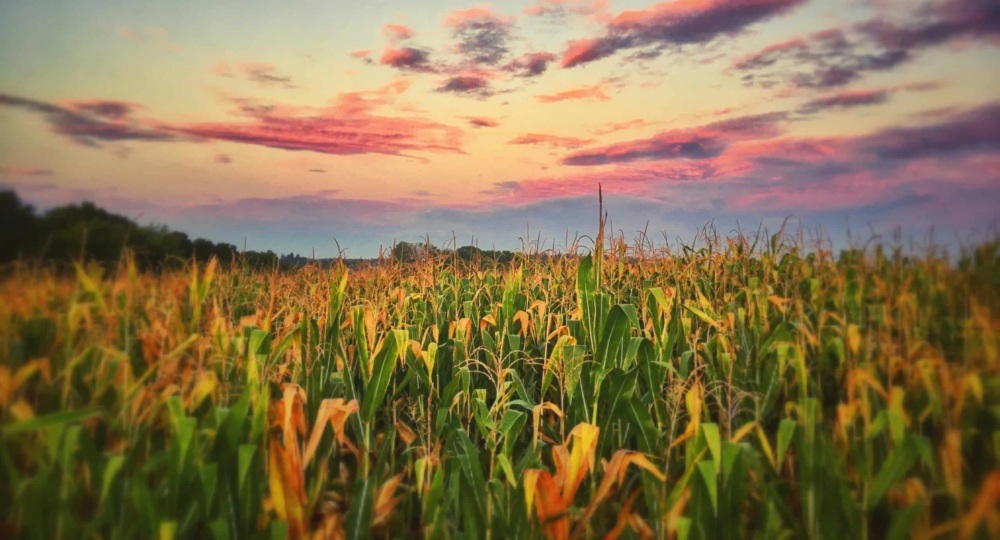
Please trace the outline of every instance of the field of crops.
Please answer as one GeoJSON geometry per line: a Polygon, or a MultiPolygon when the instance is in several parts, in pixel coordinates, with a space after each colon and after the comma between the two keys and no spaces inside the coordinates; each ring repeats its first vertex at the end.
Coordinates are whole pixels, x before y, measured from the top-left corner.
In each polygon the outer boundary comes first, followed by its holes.
{"type": "Polygon", "coordinates": [[[140,273],[126,258],[113,270],[79,264],[73,273],[15,267],[0,283],[0,536],[7,538],[599,538],[997,538],[1000,532],[1000,240],[982,244],[949,261],[931,251],[915,259],[879,245],[839,254],[805,251],[792,241],[736,237],[660,254],[618,242],[585,257],[526,257],[502,267],[438,258],[359,269],[268,271],[208,264],[160,274],[140,273]]]}

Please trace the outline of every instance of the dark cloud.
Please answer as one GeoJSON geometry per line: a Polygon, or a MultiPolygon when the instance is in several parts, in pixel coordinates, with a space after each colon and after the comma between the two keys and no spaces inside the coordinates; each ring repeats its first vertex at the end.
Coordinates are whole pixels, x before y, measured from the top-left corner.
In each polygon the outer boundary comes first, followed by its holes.
{"type": "Polygon", "coordinates": [[[324,173],[326,172],[325,169],[321,169],[315,168],[314,169],[310,169],[306,172],[315,173],[324,173]]]}
{"type": "Polygon", "coordinates": [[[278,86],[291,89],[297,87],[293,83],[290,77],[276,74],[274,66],[270,64],[256,63],[242,63],[237,65],[247,79],[261,86],[278,86]]]}
{"type": "Polygon", "coordinates": [[[134,141],[170,141],[177,140],[177,135],[165,130],[161,126],[149,125],[131,117],[131,113],[136,106],[129,103],[105,100],[70,101],[64,106],[0,93],[0,106],[7,106],[43,115],[54,132],[85,146],[98,147],[107,142],[134,141]]]}
{"type": "Polygon", "coordinates": [[[976,152],[1000,152],[1000,101],[985,105],[939,122],[917,127],[888,129],[860,139],[856,145],[858,153],[871,154],[879,158],[897,160],[961,154],[976,152]]]}
{"type": "Polygon", "coordinates": [[[884,89],[878,89],[874,90],[869,90],[847,91],[815,99],[808,102],[800,109],[800,112],[807,113],[814,113],[829,109],[837,108],[841,109],[882,104],[888,100],[890,92],[884,89]]]}
{"type": "Polygon", "coordinates": [[[468,61],[478,65],[498,66],[509,52],[509,42],[511,41],[514,22],[512,18],[502,16],[487,8],[475,7],[462,10],[456,10],[447,15],[444,20],[445,26],[452,29],[454,39],[458,42],[457,49],[468,61]]]}
{"type": "Polygon", "coordinates": [[[527,78],[534,77],[541,75],[547,70],[549,64],[556,59],[555,55],[545,52],[535,52],[526,54],[509,62],[503,69],[514,74],[515,76],[527,78]]]}
{"type": "Polygon", "coordinates": [[[275,66],[271,64],[255,62],[240,62],[232,66],[226,62],[218,62],[212,67],[212,72],[219,76],[230,78],[234,77],[237,73],[242,74],[245,79],[255,83],[260,86],[277,86],[289,89],[297,88],[290,77],[277,74],[275,66]]]}
{"type": "Polygon", "coordinates": [[[720,156],[734,142],[745,140],[772,138],[780,134],[779,122],[787,116],[781,113],[767,114],[741,117],[713,123],[695,128],[665,131],[650,138],[623,142],[577,152],[562,159],[563,165],[578,166],[591,166],[644,161],[686,159],[691,160],[704,160],[720,156]]]}
{"type": "Polygon", "coordinates": [[[473,116],[463,117],[471,126],[475,128],[492,127],[496,127],[500,125],[499,121],[493,118],[473,116]]]}
{"type": "Polygon", "coordinates": [[[655,48],[665,48],[691,44],[706,44],[720,37],[735,35],[753,24],[784,13],[801,4],[805,0],[706,0],[698,3],[678,2],[660,2],[645,9],[624,11],[608,21],[605,35],[599,38],[579,40],[570,43],[560,62],[561,67],[569,68],[610,56],[622,50],[644,47],[655,47],[640,54],[654,57],[657,53],[655,48]]]}
{"type": "Polygon", "coordinates": [[[422,49],[411,47],[404,47],[399,49],[391,48],[387,48],[383,53],[379,60],[380,64],[389,66],[401,70],[421,72],[432,72],[437,71],[430,62],[430,53],[422,49]]]}
{"type": "Polygon", "coordinates": [[[476,75],[457,75],[447,79],[436,91],[442,93],[451,93],[463,95],[471,95],[479,97],[487,97],[493,94],[489,81],[484,76],[476,75]]]}
{"type": "Polygon", "coordinates": [[[233,161],[230,155],[223,153],[218,153],[214,158],[214,162],[221,164],[229,164],[233,161]]]}
{"type": "Polygon", "coordinates": [[[847,90],[823,96],[809,101],[800,108],[799,112],[805,114],[812,114],[831,109],[845,109],[878,105],[887,102],[892,95],[903,91],[913,92],[933,90],[939,88],[939,84],[927,82],[916,83],[892,87],[854,90],[847,90]]]}
{"type": "Polygon", "coordinates": [[[947,0],[928,4],[903,21],[877,17],[848,28],[835,28],[766,47],[735,62],[729,70],[742,74],[744,84],[768,87],[782,80],[796,87],[811,88],[832,88],[846,85],[857,80],[867,73],[888,71],[914,59],[920,50],[945,44],[958,39],[980,39],[995,40],[1000,34],[1000,4],[993,0],[947,0]]]}

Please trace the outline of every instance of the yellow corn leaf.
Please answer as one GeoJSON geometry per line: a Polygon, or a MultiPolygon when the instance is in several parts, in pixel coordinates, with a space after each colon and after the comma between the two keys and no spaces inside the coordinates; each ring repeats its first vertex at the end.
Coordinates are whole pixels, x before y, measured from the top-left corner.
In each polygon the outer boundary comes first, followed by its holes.
{"type": "Polygon", "coordinates": [[[765,433],[758,423],[756,427],[758,438],[761,444],[761,448],[774,469],[778,471],[778,465],[771,446],[765,433]]]}
{"type": "Polygon", "coordinates": [[[738,429],[736,433],[731,437],[731,442],[737,443],[757,427],[757,422],[755,421],[747,424],[738,429]]]}
{"type": "Polygon", "coordinates": [[[289,524],[289,538],[294,539],[306,538],[307,527],[305,481],[298,437],[305,434],[305,422],[303,410],[304,391],[297,385],[285,385],[282,399],[276,402],[272,407],[272,430],[269,449],[269,480],[272,504],[280,520],[285,521],[289,524]]]}
{"type": "Polygon", "coordinates": [[[214,393],[218,385],[218,381],[214,371],[201,371],[198,374],[193,388],[187,396],[187,406],[189,411],[192,411],[200,406],[203,401],[214,393]]]}
{"type": "Polygon", "coordinates": [[[535,406],[532,411],[533,417],[534,437],[533,444],[537,444],[537,442],[539,435],[540,419],[542,414],[546,409],[554,413],[561,418],[564,416],[560,408],[551,402],[544,402],[535,406]]]}
{"type": "Polygon", "coordinates": [[[680,521],[683,517],[686,506],[690,498],[690,488],[684,488],[678,499],[670,509],[668,510],[666,520],[667,535],[671,538],[675,537],[680,521]]]}
{"type": "Polygon", "coordinates": [[[372,527],[376,527],[387,524],[395,507],[405,498],[405,495],[394,497],[395,492],[399,485],[405,473],[401,473],[394,476],[381,485],[376,494],[374,510],[374,518],[372,522],[372,527]]]}
{"type": "Polygon", "coordinates": [[[453,340],[458,330],[461,330],[463,334],[463,339],[467,339],[471,335],[472,325],[472,321],[468,318],[462,318],[457,321],[452,321],[449,325],[448,338],[453,340]]]}
{"type": "Polygon", "coordinates": [[[526,336],[529,332],[531,328],[531,317],[527,312],[523,311],[518,311],[513,318],[514,322],[519,323],[518,334],[522,336],[526,336]]]}
{"type": "Polygon", "coordinates": [[[343,527],[343,516],[338,513],[332,513],[324,516],[317,528],[312,531],[311,540],[346,540],[347,537],[343,527]]]}
{"type": "Polygon", "coordinates": [[[491,313],[481,318],[479,324],[479,329],[484,330],[490,326],[496,327],[497,325],[495,318],[491,313]]]}
{"type": "Polygon", "coordinates": [[[988,537],[997,538],[1000,533],[1000,512],[998,508],[1000,504],[1000,469],[993,471],[985,480],[972,506],[962,519],[960,538],[965,539],[973,537],[980,524],[985,521],[988,532],[988,537]]]}
{"type": "MultiPolygon", "coordinates": [[[[410,339],[409,344],[410,348],[413,353],[415,358],[420,358],[422,352],[421,347],[421,343],[415,340],[410,339]]],[[[405,360],[405,353],[401,355],[405,360]]]]}
{"type": "Polygon", "coordinates": [[[593,468],[598,437],[600,430],[597,426],[586,423],[579,423],[570,433],[568,437],[573,445],[568,465],[566,482],[563,486],[563,498],[571,502],[575,497],[576,491],[586,475],[593,468]]]}
{"type": "Polygon", "coordinates": [[[635,533],[643,540],[651,540],[655,537],[655,533],[646,521],[638,513],[632,513],[629,520],[629,523],[635,533]]]}
{"type": "Polygon", "coordinates": [[[35,417],[33,409],[25,400],[19,400],[10,405],[9,411],[16,421],[21,421],[30,419],[35,417]]]}
{"type": "Polygon", "coordinates": [[[580,525],[587,522],[597,507],[608,495],[614,486],[623,482],[627,468],[631,464],[645,470],[662,482],[667,478],[643,453],[625,449],[616,452],[606,466],[604,476],[586,511],[580,525]]]}
{"type": "Polygon", "coordinates": [[[862,341],[861,332],[859,326],[855,324],[849,324],[847,331],[847,340],[848,350],[855,356],[859,353],[862,341]]]}
{"type": "Polygon", "coordinates": [[[349,416],[358,412],[360,408],[356,399],[346,403],[342,397],[332,399],[326,399],[321,402],[314,425],[304,452],[303,461],[303,467],[308,466],[321,440],[327,421],[331,425],[338,443],[353,448],[353,446],[347,438],[345,431],[346,422],[349,416]]]}
{"type": "Polygon", "coordinates": [[[525,499],[528,513],[531,514],[534,501],[535,493],[539,475],[544,472],[547,474],[547,472],[541,469],[529,469],[524,471],[522,480],[525,492],[525,499]]]}
{"type": "Polygon", "coordinates": [[[395,424],[397,429],[397,433],[405,444],[409,445],[416,439],[416,435],[413,430],[400,420],[397,420],[395,424]]]}
{"type": "Polygon", "coordinates": [[[6,366],[0,366],[0,406],[5,407],[13,393],[10,369],[6,366]]]}
{"type": "Polygon", "coordinates": [[[40,374],[46,382],[51,382],[51,368],[48,359],[42,358],[29,361],[20,367],[12,376],[9,367],[5,366],[0,366],[0,405],[5,406],[13,397],[16,392],[34,375],[40,374]]]}
{"type": "Polygon", "coordinates": [[[543,524],[543,530],[546,538],[553,540],[564,540],[569,539],[570,525],[567,513],[568,506],[565,500],[561,497],[559,485],[548,472],[543,470],[538,477],[535,499],[539,521],[543,524]]]}
{"type": "Polygon", "coordinates": [[[779,309],[782,314],[785,314],[787,308],[787,304],[791,301],[789,299],[780,297],[775,295],[772,295],[767,298],[770,303],[779,309]]]}
{"type": "Polygon", "coordinates": [[[694,436],[697,432],[699,428],[703,403],[702,388],[700,382],[695,382],[685,395],[685,402],[689,417],[689,422],[684,432],[672,443],[671,448],[678,445],[694,436]]]}
{"type": "MultiPolygon", "coordinates": [[[[631,508],[635,498],[641,491],[641,489],[635,489],[632,493],[626,500],[619,513],[616,522],[615,527],[605,535],[604,540],[614,540],[620,537],[624,531],[626,526],[630,526],[631,508]]],[[[579,528],[577,532],[581,531],[579,528]]],[[[580,536],[578,534],[573,536],[580,536]]]]}

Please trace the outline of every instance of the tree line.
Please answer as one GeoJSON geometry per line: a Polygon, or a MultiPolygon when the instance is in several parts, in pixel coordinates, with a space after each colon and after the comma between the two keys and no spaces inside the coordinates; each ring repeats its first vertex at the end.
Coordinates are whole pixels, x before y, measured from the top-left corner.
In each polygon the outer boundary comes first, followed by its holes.
{"type": "MultiPolygon", "coordinates": [[[[216,256],[222,264],[241,263],[255,267],[290,269],[310,265],[325,267],[343,264],[351,268],[377,262],[381,259],[343,259],[337,258],[315,259],[292,253],[279,255],[271,251],[242,251],[232,244],[200,238],[191,239],[186,233],[172,230],[161,224],[141,225],[129,218],[107,211],[90,202],[63,205],[41,212],[21,200],[13,190],[0,191],[0,265],[16,261],[56,263],[67,263],[78,260],[111,263],[119,261],[126,250],[130,251],[141,269],[157,270],[194,260],[205,262],[216,256]]],[[[400,241],[394,244],[388,254],[393,263],[410,263],[431,259],[504,264],[514,261],[518,254],[509,250],[481,249],[470,244],[453,250],[439,248],[431,244],[400,241]]]]}
{"type": "Polygon", "coordinates": [[[22,201],[14,191],[0,191],[0,263],[25,261],[65,262],[79,260],[113,263],[121,259],[125,248],[132,252],[138,265],[145,269],[158,269],[192,260],[206,261],[216,256],[222,264],[231,263],[237,260],[252,266],[274,266],[278,264],[278,256],[271,251],[241,251],[234,244],[214,242],[203,238],[192,239],[185,233],[171,230],[165,225],[140,225],[126,217],[106,211],[91,202],[63,205],[41,212],[22,201]]]}

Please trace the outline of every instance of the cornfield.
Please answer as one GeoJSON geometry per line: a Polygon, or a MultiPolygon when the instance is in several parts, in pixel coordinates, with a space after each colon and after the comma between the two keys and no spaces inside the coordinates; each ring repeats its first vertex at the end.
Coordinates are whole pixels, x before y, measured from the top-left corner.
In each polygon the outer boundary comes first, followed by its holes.
{"type": "Polygon", "coordinates": [[[9,538],[613,538],[997,538],[1000,532],[1000,240],[983,243],[951,260],[930,248],[917,257],[883,244],[833,254],[778,235],[754,239],[740,235],[665,253],[609,238],[587,256],[521,256],[513,265],[468,264],[443,255],[412,263],[389,262],[351,271],[308,267],[290,272],[189,263],[183,271],[141,273],[127,256],[113,269],[79,262],[72,273],[16,266],[0,283],[0,535],[9,538]]]}

